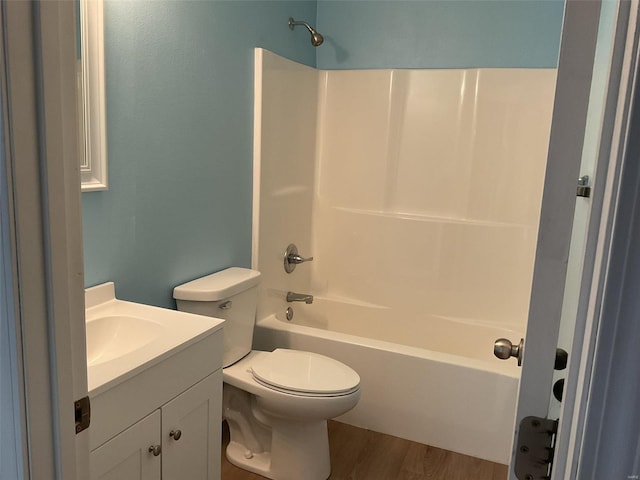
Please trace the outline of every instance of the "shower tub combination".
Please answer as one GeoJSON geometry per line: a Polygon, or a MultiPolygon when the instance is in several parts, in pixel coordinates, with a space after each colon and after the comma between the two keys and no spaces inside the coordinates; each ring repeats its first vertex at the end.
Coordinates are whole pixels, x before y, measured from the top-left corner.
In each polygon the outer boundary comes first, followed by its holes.
{"type": "MultiPolygon", "coordinates": [[[[508,463],[518,381],[517,367],[500,363],[491,358],[491,347],[495,339],[506,333],[497,329],[466,326],[465,335],[477,342],[476,348],[468,351],[469,355],[449,353],[462,350],[458,335],[463,325],[452,322],[440,326],[440,332],[448,339],[421,348],[301,325],[302,320],[289,323],[272,315],[258,321],[254,341],[256,349],[272,350],[278,346],[321,353],[341,361],[356,370],[361,378],[361,399],[356,408],[338,419],[346,423],[504,464],[508,463]]],[[[339,321],[348,322],[349,318],[342,317],[339,321]]],[[[332,302],[318,300],[318,304],[332,302]]]]}
{"type": "Polygon", "coordinates": [[[555,70],[502,69],[318,71],[258,49],[256,55],[254,159],[253,267],[263,272],[254,348],[268,350],[281,346],[328,355],[354,368],[361,376],[362,397],[357,407],[337,420],[351,424],[500,463],[509,463],[519,372],[514,362],[501,362],[491,355],[495,338],[520,338],[525,330],[555,80],[555,70]],[[296,243],[301,255],[315,258],[287,274],[283,267],[283,253],[289,243],[296,243]],[[286,302],[287,291],[314,295],[313,304],[286,302]],[[286,309],[293,308],[293,319],[287,320],[286,309]]]}

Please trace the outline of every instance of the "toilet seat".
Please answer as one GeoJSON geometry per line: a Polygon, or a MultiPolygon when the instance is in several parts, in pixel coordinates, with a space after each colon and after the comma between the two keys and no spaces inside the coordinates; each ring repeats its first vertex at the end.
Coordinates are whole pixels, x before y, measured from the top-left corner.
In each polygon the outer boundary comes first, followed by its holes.
{"type": "Polygon", "coordinates": [[[272,352],[255,359],[251,362],[250,371],[256,381],[265,387],[288,394],[319,397],[328,397],[348,395],[359,389],[360,379],[359,375],[349,367],[331,358],[318,354],[310,352],[285,349],[277,349],[272,352]]]}

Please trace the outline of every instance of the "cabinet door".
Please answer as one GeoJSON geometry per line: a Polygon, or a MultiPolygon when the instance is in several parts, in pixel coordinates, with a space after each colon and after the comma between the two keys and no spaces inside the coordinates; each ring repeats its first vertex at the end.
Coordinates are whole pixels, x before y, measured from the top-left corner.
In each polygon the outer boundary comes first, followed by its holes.
{"type": "Polygon", "coordinates": [[[162,437],[163,447],[162,480],[220,480],[220,474],[222,376],[220,369],[162,407],[162,437]]]}
{"type": "Polygon", "coordinates": [[[159,480],[161,472],[161,456],[155,456],[149,451],[149,447],[160,445],[160,429],[161,415],[159,409],[93,451],[90,455],[90,480],[159,480]]]}

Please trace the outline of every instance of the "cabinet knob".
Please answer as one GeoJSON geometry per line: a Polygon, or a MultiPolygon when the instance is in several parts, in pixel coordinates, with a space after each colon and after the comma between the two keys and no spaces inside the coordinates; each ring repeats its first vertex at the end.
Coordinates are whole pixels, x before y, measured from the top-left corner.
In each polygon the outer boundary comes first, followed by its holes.
{"type": "Polygon", "coordinates": [[[151,445],[148,450],[151,453],[155,456],[159,456],[161,453],[161,445],[151,445]]]}
{"type": "Polygon", "coordinates": [[[181,437],[182,434],[181,430],[177,429],[178,430],[172,430],[169,435],[175,440],[178,441],[181,437]]]}

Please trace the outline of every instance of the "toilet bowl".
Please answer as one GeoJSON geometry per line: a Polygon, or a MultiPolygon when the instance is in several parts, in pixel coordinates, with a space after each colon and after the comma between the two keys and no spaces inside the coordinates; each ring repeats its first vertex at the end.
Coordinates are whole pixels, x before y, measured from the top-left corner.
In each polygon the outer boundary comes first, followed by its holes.
{"type": "Polygon", "coordinates": [[[328,357],[310,352],[276,348],[273,352],[250,350],[257,302],[257,290],[260,276],[259,272],[240,268],[231,268],[176,287],[173,292],[180,310],[222,318],[226,320],[224,327],[225,336],[223,366],[223,416],[229,424],[230,440],[226,453],[228,460],[239,467],[274,480],[326,480],[331,472],[326,420],[347,412],[356,405],[360,397],[360,377],[350,367],[328,357]]]}
{"type": "Polygon", "coordinates": [[[224,385],[223,416],[227,419],[230,429],[230,442],[226,452],[228,460],[237,466],[272,479],[326,479],[330,473],[329,449],[326,420],[340,415],[352,409],[360,398],[359,378],[355,372],[344,365],[327,357],[306,352],[279,349],[272,352],[254,351],[235,364],[223,370],[224,385]],[[321,360],[322,366],[308,371],[308,376],[288,377],[277,369],[280,363],[288,360],[302,362],[290,365],[302,373],[301,364],[321,360]],[[327,381],[331,372],[338,373],[339,380],[333,386],[327,381]],[[272,375],[267,381],[260,377],[264,374],[272,375]],[[349,372],[341,378],[345,368],[349,372]]]}

